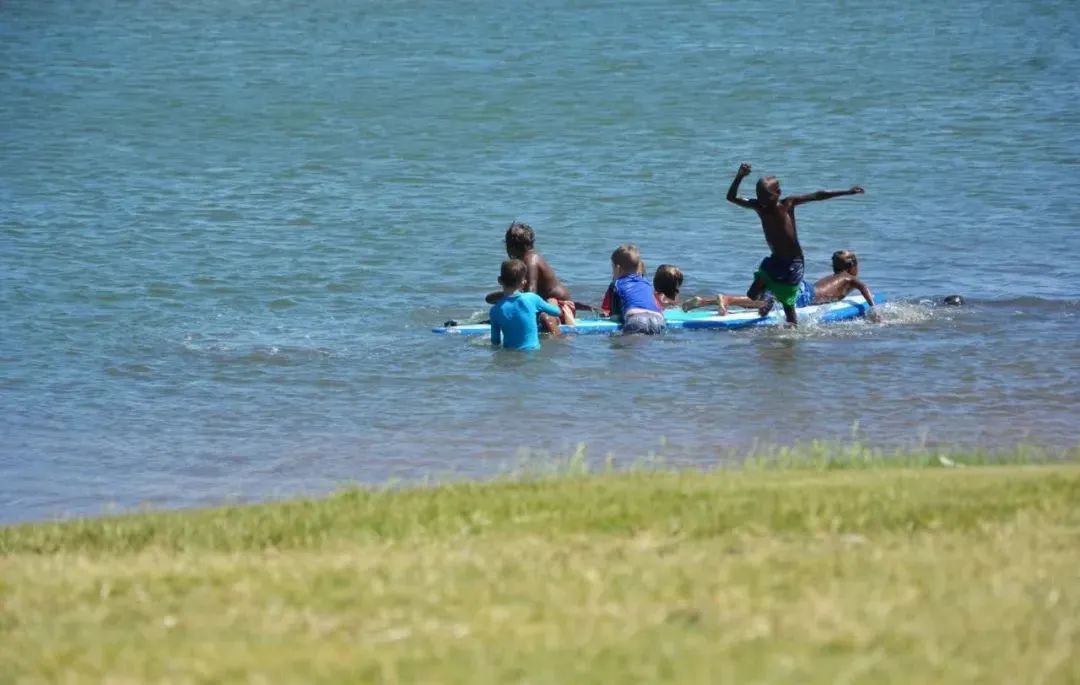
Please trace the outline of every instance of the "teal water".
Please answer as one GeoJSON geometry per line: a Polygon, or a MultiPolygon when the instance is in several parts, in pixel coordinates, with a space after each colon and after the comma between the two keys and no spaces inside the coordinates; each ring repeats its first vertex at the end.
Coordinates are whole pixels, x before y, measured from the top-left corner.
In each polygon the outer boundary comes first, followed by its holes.
{"type": "Polygon", "coordinates": [[[591,454],[629,461],[653,452],[678,463],[709,464],[754,445],[849,437],[883,445],[938,443],[1003,450],[1018,442],[1075,447],[1080,399],[1080,236],[1080,4],[1067,0],[1004,4],[961,0],[936,7],[889,0],[869,6],[793,0],[762,6],[714,2],[229,2],[6,2],[0,10],[0,521],[91,513],[143,504],[170,507],[328,491],[344,483],[487,476],[531,454],[566,454],[584,442],[591,454]],[[549,342],[534,356],[494,352],[481,341],[430,335],[443,320],[483,315],[482,295],[495,287],[505,227],[514,218],[533,224],[540,248],[579,300],[597,301],[608,283],[610,250],[625,240],[639,243],[648,264],[677,263],[687,272],[686,292],[743,291],[766,247],[755,219],[722,201],[730,176],[744,159],[794,192],[862,184],[868,194],[800,207],[798,220],[811,275],[823,275],[835,248],[858,251],[866,281],[892,298],[881,323],[807,327],[799,331],[684,332],[649,341],[598,337],[549,342]],[[932,304],[955,291],[972,303],[959,310],[932,304]]]}

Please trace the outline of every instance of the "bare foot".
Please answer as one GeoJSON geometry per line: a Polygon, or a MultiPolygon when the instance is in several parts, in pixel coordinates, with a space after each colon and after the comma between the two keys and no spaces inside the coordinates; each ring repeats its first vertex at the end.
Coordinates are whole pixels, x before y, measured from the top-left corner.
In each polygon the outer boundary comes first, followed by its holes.
{"type": "Polygon", "coordinates": [[[728,306],[727,297],[722,294],[717,294],[717,302],[719,314],[721,316],[726,316],[728,313],[728,306]]]}

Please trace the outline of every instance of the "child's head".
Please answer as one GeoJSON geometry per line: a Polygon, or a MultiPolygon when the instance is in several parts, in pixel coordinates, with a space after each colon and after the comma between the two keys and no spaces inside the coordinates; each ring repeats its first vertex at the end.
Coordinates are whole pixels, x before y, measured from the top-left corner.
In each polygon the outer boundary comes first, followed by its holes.
{"type": "Polygon", "coordinates": [[[640,253],[636,245],[630,244],[622,244],[611,254],[611,260],[613,267],[613,271],[616,277],[620,277],[628,274],[639,273],[641,262],[640,253]]]}
{"type": "Polygon", "coordinates": [[[781,193],[779,182],[777,178],[773,176],[766,176],[759,179],[756,185],[756,195],[759,202],[766,204],[774,204],[779,201],[781,193]]]}
{"type": "Polygon", "coordinates": [[[511,289],[516,290],[524,287],[527,275],[527,268],[524,262],[519,259],[508,259],[502,262],[500,274],[498,281],[505,289],[511,289]]]}
{"type": "Polygon", "coordinates": [[[683,272],[676,266],[667,264],[663,264],[657,268],[653,281],[654,290],[673,300],[677,299],[684,279],[683,272]]]}
{"type": "Polygon", "coordinates": [[[529,250],[533,249],[535,237],[533,229],[527,224],[514,221],[507,230],[505,236],[506,250],[509,257],[516,259],[521,259],[529,250]]]}
{"type": "Polygon", "coordinates": [[[856,254],[848,250],[840,250],[833,253],[832,258],[832,265],[834,273],[848,272],[853,275],[857,275],[858,271],[858,262],[856,254]]]}

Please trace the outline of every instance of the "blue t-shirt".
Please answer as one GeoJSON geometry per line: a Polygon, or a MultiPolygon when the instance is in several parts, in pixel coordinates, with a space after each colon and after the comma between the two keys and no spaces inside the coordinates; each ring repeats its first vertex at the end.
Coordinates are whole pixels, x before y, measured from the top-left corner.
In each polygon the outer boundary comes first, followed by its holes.
{"type": "Polygon", "coordinates": [[[622,318],[627,310],[638,309],[660,312],[652,284],[639,274],[634,273],[622,276],[613,283],[611,287],[613,295],[612,302],[612,315],[622,318]]]}
{"type": "Polygon", "coordinates": [[[542,312],[555,316],[560,314],[559,308],[549,303],[535,293],[517,292],[499,300],[490,310],[491,342],[496,345],[502,344],[507,349],[530,350],[541,348],[538,335],[537,313],[542,312]]]}

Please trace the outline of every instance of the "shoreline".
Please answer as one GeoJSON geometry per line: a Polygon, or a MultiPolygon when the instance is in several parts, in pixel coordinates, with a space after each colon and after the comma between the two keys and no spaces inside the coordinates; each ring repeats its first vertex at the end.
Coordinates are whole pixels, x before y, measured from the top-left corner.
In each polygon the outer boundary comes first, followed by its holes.
{"type": "Polygon", "coordinates": [[[648,470],[547,475],[509,481],[452,483],[428,488],[350,490],[319,499],[0,527],[0,605],[0,669],[20,680],[287,680],[415,682],[728,681],[857,682],[1070,682],[1080,677],[1080,550],[1080,463],[950,468],[872,463],[840,468],[772,466],[702,471],[648,470]]]}

